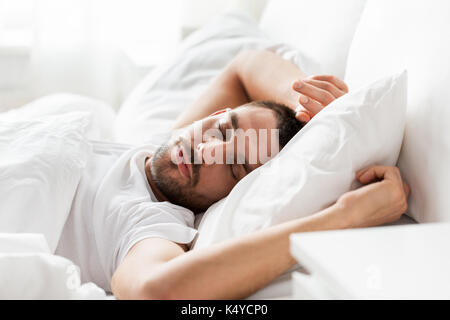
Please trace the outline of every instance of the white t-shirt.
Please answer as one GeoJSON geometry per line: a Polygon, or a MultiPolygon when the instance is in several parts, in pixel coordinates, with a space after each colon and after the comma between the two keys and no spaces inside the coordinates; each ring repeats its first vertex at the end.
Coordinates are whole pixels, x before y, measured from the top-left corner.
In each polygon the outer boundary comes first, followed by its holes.
{"type": "Polygon", "coordinates": [[[188,209],[167,202],[158,202],[151,189],[145,174],[145,159],[154,151],[154,147],[150,145],[134,148],[130,146],[112,143],[92,142],[93,150],[78,187],[68,219],[64,227],[57,249],[56,254],[67,257],[81,268],[81,282],[93,282],[110,292],[110,281],[114,272],[131,247],[142,239],[153,237],[163,238],[179,243],[191,243],[197,232],[194,228],[194,214],[188,209]]]}

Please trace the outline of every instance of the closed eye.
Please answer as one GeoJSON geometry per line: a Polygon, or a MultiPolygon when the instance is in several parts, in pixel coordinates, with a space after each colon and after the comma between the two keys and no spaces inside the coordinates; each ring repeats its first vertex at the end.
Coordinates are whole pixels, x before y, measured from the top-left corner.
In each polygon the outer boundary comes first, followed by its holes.
{"type": "Polygon", "coordinates": [[[230,128],[224,124],[220,124],[219,122],[218,128],[220,131],[222,135],[223,139],[223,141],[227,141],[230,140],[226,138],[231,138],[231,134],[230,137],[227,137],[227,132],[230,128]]]}
{"type": "Polygon", "coordinates": [[[223,125],[219,123],[218,128],[220,131],[222,135],[224,142],[226,139],[226,127],[225,129],[223,125]]]}
{"type": "Polygon", "coordinates": [[[231,177],[232,176],[234,180],[239,181],[238,175],[236,175],[236,173],[234,171],[235,164],[229,164],[231,173],[231,177]]]}
{"type": "Polygon", "coordinates": [[[238,179],[234,172],[233,167],[234,165],[233,164],[229,164],[231,174],[233,179],[237,181],[238,179]]]}

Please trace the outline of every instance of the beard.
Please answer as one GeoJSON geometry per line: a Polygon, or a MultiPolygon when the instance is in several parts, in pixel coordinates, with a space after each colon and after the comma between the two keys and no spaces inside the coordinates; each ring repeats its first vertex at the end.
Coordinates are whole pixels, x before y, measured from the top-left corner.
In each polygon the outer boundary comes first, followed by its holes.
{"type": "MultiPolygon", "coordinates": [[[[162,144],[152,156],[150,160],[151,161],[150,172],[153,182],[163,195],[172,203],[189,209],[195,213],[204,212],[209,205],[205,203],[204,199],[195,193],[194,188],[198,182],[200,165],[195,164],[192,158],[191,162],[192,170],[192,178],[190,183],[185,183],[173,177],[174,173],[178,174],[178,165],[172,162],[170,154],[170,148],[168,144],[162,144]]],[[[195,153],[191,152],[191,156],[195,153]]]]}

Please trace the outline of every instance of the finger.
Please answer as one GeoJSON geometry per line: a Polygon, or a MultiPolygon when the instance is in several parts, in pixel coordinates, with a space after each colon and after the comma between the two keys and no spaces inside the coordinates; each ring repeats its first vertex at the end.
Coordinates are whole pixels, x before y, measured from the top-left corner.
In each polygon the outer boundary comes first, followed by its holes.
{"type": "Polygon", "coordinates": [[[408,199],[408,197],[410,193],[410,189],[409,185],[404,182],[403,183],[403,187],[406,199],[407,197],[408,199]]]}
{"type": "Polygon", "coordinates": [[[317,75],[310,77],[310,79],[317,80],[325,81],[333,83],[335,86],[346,93],[348,93],[348,87],[344,81],[332,75],[317,75]]]}
{"type": "Polygon", "coordinates": [[[307,79],[303,81],[314,86],[322,89],[329,92],[330,93],[336,98],[343,96],[346,92],[342,91],[333,84],[333,83],[325,81],[317,80],[307,79]]]}
{"type": "Polygon", "coordinates": [[[311,117],[311,118],[319,112],[324,108],[320,103],[304,95],[301,95],[299,99],[299,103],[308,111],[311,117]]]}
{"type": "Polygon", "coordinates": [[[303,81],[299,80],[294,84],[294,90],[318,102],[323,106],[325,106],[329,104],[336,99],[335,98],[330,92],[316,87],[303,81]]]}
{"type": "Polygon", "coordinates": [[[297,120],[301,121],[306,123],[310,121],[310,120],[313,116],[313,114],[302,106],[303,105],[298,105],[296,109],[295,110],[297,120]]]}
{"type": "Polygon", "coordinates": [[[359,181],[361,175],[365,173],[367,170],[371,168],[372,167],[367,167],[365,168],[360,170],[356,173],[356,177],[359,181]]]}
{"type": "Polygon", "coordinates": [[[373,165],[369,166],[360,170],[356,173],[356,178],[359,180],[361,176],[365,174],[366,172],[375,167],[376,167],[376,165],[373,165]]]}
{"type": "Polygon", "coordinates": [[[311,116],[306,112],[302,110],[296,113],[296,119],[301,122],[306,123],[310,121],[311,120],[311,116]]]}
{"type": "Polygon", "coordinates": [[[376,180],[380,180],[387,179],[396,181],[401,183],[402,181],[400,176],[396,167],[382,166],[373,166],[371,167],[370,167],[364,172],[358,176],[359,181],[364,184],[367,184],[372,182],[376,180]]]}

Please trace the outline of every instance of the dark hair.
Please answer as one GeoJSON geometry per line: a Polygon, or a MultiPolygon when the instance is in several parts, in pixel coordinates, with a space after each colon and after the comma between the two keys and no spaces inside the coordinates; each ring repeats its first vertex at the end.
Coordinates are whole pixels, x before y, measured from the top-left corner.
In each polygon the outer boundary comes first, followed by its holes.
{"type": "Polygon", "coordinates": [[[272,110],[275,114],[277,119],[277,126],[279,130],[279,140],[280,148],[282,148],[303,128],[304,124],[296,119],[294,111],[290,108],[283,104],[278,103],[271,101],[255,101],[248,104],[248,106],[264,108],[272,110]]]}

